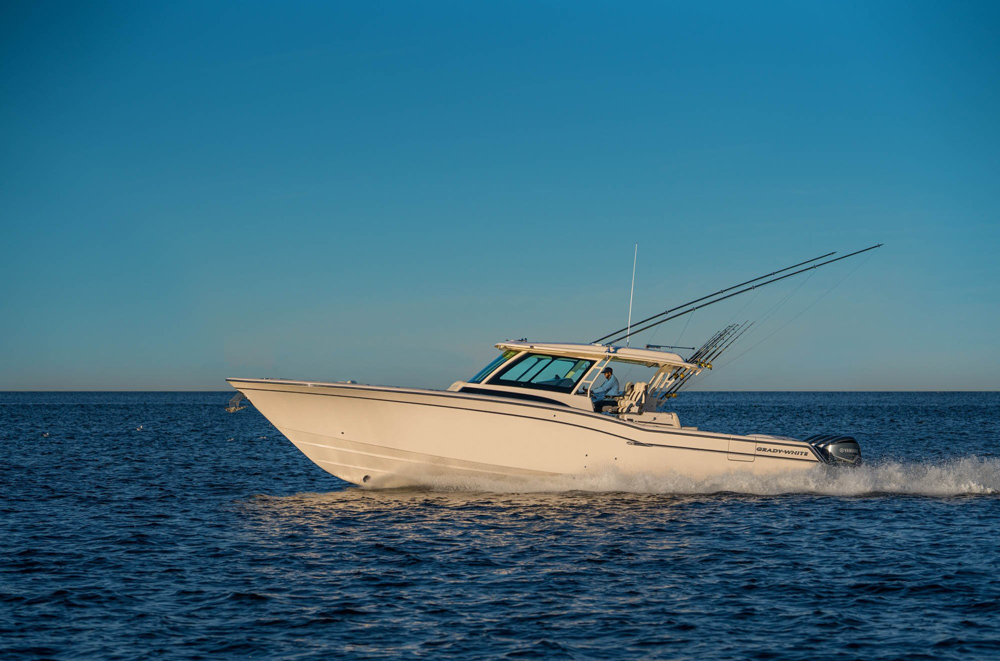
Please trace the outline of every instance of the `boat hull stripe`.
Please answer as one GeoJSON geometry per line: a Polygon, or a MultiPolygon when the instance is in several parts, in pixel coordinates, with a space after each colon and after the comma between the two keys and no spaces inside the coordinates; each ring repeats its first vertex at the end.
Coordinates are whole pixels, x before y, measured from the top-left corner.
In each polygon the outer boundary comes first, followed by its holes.
{"type": "MultiPolygon", "coordinates": [[[[513,413],[472,409],[481,413],[543,421],[585,429],[630,442],[638,446],[644,445],[658,447],[727,454],[727,450],[716,450],[705,448],[697,448],[661,443],[637,442],[633,439],[613,432],[602,430],[568,421],[552,420],[513,413]]],[[[256,388],[243,386],[241,389],[314,396],[338,397],[348,399],[355,399],[468,411],[468,408],[439,404],[338,393],[308,392],[270,388],[256,388]]],[[[669,430],[651,429],[628,423],[598,414],[589,414],[566,408],[552,409],[555,413],[579,415],[594,415],[611,424],[616,424],[655,434],[673,434],[687,437],[721,439],[729,439],[727,435],[714,435],[686,432],[673,428],[669,430]]],[[[811,452],[818,463],[825,463],[819,455],[814,447],[808,444],[785,443],[768,441],[758,441],[767,445],[786,445],[811,452]]],[[[811,460],[781,455],[757,455],[763,458],[802,462],[811,460]]],[[[501,402],[510,406],[532,406],[510,401],[501,402]]],[[[441,395],[431,392],[419,392],[413,394],[436,396],[441,395]]],[[[465,399],[473,399],[450,393],[447,395],[465,399]]],[[[501,398],[490,398],[493,402],[501,398]]],[[[748,438],[756,443],[756,439],[748,438]]],[[[241,384],[248,382],[236,381],[241,384]]]]}

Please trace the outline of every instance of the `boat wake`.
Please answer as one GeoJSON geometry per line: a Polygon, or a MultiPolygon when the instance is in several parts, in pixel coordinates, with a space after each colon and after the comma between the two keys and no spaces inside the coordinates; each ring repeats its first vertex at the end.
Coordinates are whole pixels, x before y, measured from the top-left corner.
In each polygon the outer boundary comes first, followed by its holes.
{"type": "Polygon", "coordinates": [[[849,468],[822,466],[814,470],[758,475],[735,472],[699,479],[679,475],[653,478],[610,472],[592,476],[543,478],[514,482],[491,479],[438,477],[426,485],[432,490],[478,492],[525,493],[580,491],[661,494],[705,494],[728,493],[760,495],[806,494],[848,497],[903,495],[942,497],[986,495],[1000,495],[1000,459],[970,456],[937,462],[919,463],[888,461],[849,468]]]}

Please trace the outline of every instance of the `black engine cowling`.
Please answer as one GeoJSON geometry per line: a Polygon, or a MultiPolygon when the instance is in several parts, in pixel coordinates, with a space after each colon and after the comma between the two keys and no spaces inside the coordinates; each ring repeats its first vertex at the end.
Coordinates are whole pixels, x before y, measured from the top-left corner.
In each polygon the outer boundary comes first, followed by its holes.
{"type": "Polygon", "coordinates": [[[816,448],[828,463],[840,465],[861,465],[862,459],[860,446],[853,437],[826,434],[812,436],[804,440],[816,448]]]}

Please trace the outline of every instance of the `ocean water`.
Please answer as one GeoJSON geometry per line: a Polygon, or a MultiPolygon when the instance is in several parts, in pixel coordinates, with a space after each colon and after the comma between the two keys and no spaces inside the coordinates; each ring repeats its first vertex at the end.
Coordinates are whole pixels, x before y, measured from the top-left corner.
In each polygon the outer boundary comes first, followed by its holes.
{"type": "Polygon", "coordinates": [[[851,433],[861,441],[867,465],[852,471],[825,470],[777,477],[642,481],[605,474],[575,492],[556,481],[519,494],[482,491],[492,485],[467,485],[467,490],[372,491],[347,485],[314,466],[252,408],[230,415],[223,410],[232,393],[0,393],[0,659],[374,658],[783,659],[988,659],[1000,656],[1000,393],[691,393],[674,400],[683,424],[733,433],[851,433]]]}

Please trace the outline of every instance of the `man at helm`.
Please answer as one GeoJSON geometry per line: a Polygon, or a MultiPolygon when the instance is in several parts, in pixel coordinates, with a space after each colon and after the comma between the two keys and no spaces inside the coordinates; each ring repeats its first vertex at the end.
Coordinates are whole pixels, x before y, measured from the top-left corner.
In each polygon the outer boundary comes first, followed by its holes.
{"type": "Polygon", "coordinates": [[[594,410],[599,412],[604,405],[613,405],[617,403],[612,398],[617,397],[621,395],[620,384],[616,377],[614,377],[612,367],[606,366],[602,373],[605,380],[600,386],[591,389],[591,397],[594,403],[594,410]]]}

